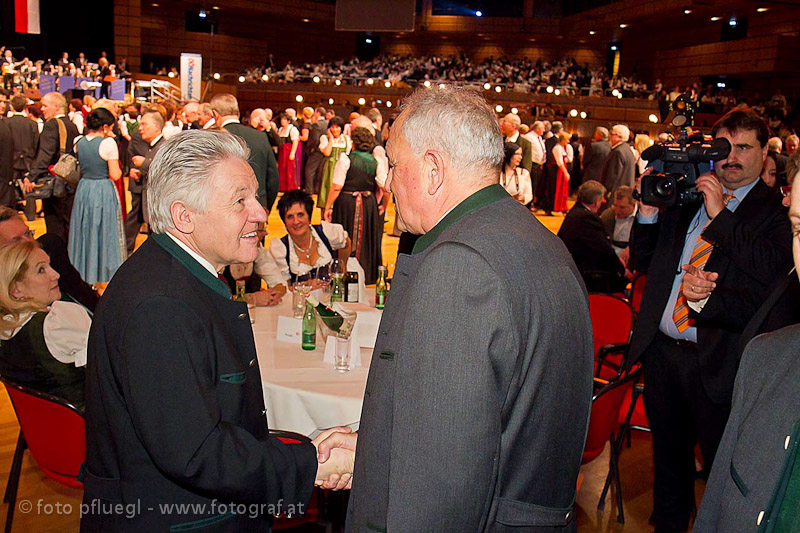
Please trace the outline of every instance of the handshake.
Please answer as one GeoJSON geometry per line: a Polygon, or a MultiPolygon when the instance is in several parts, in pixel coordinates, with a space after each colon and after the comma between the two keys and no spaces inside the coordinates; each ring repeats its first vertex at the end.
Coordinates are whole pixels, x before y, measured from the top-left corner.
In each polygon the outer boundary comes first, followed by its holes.
{"type": "Polygon", "coordinates": [[[348,427],[334,427],[321,432],[312,442],[317,450],[318,467],[315,481],[315,485],[327,489],[335,490],[350,489],[352,485],[356,445],[358,435],[348,427]]]}

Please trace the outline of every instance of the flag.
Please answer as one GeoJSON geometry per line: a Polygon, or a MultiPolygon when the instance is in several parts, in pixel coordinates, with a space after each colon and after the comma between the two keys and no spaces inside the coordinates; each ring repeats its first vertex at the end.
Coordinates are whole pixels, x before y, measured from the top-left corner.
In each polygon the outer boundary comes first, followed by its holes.
{"type": "Polygon", "coordinates": [[[15,0],[15,29],[17,33],[40,34],[40,23],[39,0],[15,0]]]}

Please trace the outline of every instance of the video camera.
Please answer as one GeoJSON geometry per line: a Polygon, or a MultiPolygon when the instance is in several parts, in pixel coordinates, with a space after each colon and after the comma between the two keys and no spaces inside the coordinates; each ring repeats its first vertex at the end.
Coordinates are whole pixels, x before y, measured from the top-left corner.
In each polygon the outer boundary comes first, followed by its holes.
{"type": "Polygon", "coordinates": [[[641,193],[636,194],[637,198],[647,205],[662,206],[683,205],[702,201],[703,197],[695,185],[697,178],[712,169],[711,163],[727,158],[732,147],[727,139],[721,138],[714,140],[700,132],[689,133],[689,129],[694,123],[694,109],[688,93],[680,96],[672,103],[673,116],[672,125],[679,128],[679,137],[671,142],[656,144],[645,150],[641,155],[655,171],[641,178],[641,193]]]}

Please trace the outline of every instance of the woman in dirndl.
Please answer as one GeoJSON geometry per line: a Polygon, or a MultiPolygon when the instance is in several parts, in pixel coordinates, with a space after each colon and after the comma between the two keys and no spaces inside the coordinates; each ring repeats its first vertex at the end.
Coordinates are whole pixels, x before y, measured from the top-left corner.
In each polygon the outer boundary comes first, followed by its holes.
{"type": "Polygon", "coordinates": [[[333,178],[334,168],[341,155],[350,153],[352,149],[352,143],[349,136],[343,134],[344,121],[340,117],[336,116],[330,120],[328,129],[326,133],[320,137],[319,149],[326,158],[324,163],[319,195],[317,201],[317,206],[324,211],[328,194],[330,190],[333,178]]]}
{"type": "Polygon", "coordinates": [[[278,135],[280,139],[280,144],[278,150],[279,190],[285,192],[299,188],[299,176],[298,167],[300,159],[299,136],[299,130],[292,124],[291,120],[287,114],[282,113],[279,115],[280,127],[278,130],[278,135]]]}

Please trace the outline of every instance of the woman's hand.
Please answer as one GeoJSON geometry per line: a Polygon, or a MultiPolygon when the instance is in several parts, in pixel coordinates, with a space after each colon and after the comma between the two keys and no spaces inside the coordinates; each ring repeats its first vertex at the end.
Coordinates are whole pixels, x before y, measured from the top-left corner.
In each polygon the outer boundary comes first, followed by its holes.
{"type": "Polygon", "coordinates": [[[328,207],[326,207],[323,213],[323,219],[327,222],[332,222],[332,208],[328,207]]]}

